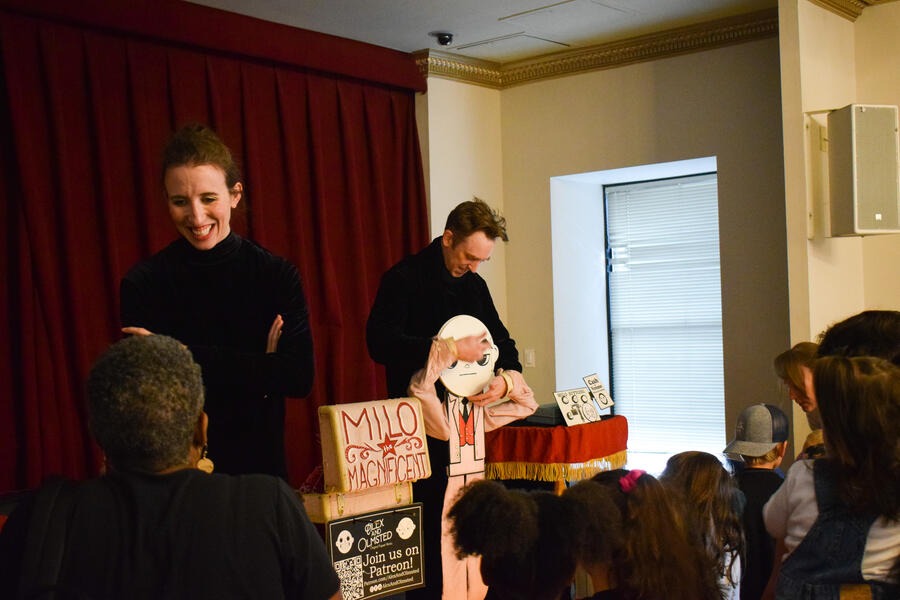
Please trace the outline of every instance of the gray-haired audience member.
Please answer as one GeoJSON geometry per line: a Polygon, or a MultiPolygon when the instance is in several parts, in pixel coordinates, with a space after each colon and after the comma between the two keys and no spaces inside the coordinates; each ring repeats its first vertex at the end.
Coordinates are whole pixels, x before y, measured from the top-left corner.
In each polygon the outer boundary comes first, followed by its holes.
{"type": "Polygon", "coordinates": [[[740,600],[759,600],[771,575],[775,557],[775,541],[766,531],[762,513],[763,507],[784,480],[775,469],[780,465],[787,449],[789,430],[789,422],[783,411],[775,406],[767,404],[754,404],[744,409],[738,418],[734,439],[724,448],[724,453],[740,455],[745,467],[735,474],[736,483],[745,496],[746,502],[742,515],[746,553],[740,584],[740,600]]]}
{"type": "Polygon", "coordinates": [[[203,455],[206,433],[201,373],[189,350],[171,337],[152,335],[131,337],[112,345],[97,361],[88,379],[89,426],[107,461],[107,473],[100,478],[80,483],[48,483],[15,510],[0,534],[0,598],[43,597],[41,590],[54,590],[59,598],[275,598],[340,599],[339,582],[322,542],[292,490],[280,479],[267,475],[232,476],[206,473],[196,468],[203,455]]]}
{"type": "Polygon", "coordinates": [[[191,353],[174,339],[161,335],[148,337],[146,341],[124,340],[115,344],[96,361],[87,380],[89,423],[94,438],[103,450],[110,467],[114,469],[154,472],[195,465],[199,460],[205,440],[206,416],[203,410],[204,396],[200,367],[193,361],[191,353]]]}

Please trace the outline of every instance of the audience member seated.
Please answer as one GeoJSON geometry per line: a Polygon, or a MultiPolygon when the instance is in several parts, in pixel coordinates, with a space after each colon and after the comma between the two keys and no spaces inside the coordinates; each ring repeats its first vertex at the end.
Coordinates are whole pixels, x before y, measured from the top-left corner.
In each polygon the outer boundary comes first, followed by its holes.
{"type": "Polygon", "coordinates": [[[820,336],[817,357],[836,356],[844,356],[848,357],[861,356],[880,357],[900,367],[900,312],[891,310],[869,310],[857,314],[833,325],[820,336]]]}
{"type": "Polygon", "coordinates": [[[677,454],[670,458],[660,480],[683,504],[689,529],[699,540],[715,566],[716,574],[727,590],[727,597],[737,597],[740,577],[740,564],[744,549],[741,513],[743,506],[743,496],[736,488],[735,483],[718,458],[706,452],[689,451],[677,454]]]}
{"type": "Polygon", "coordinates": [[[814,458],[824,455],[824,444],[821,431],[821,423],[814,394],[811,393],[812,365],[819,345],[811,342],[801,342],[774,358],[774,367],[777,375],[787,385],[790,397],[806,414],[807,420],[812,431],[797,458],[814,458]]]}
{"type": "Polygon", "coordinates": [[[776,470],[783,460],[788,445],[789,423],[786,415],[776,406],[765,404],[755,404],[744,409],[738,419],[734,439],[724,448],[724,453],[739,455],[745,467],[735,474],[735,480],[746,501],[742,516],[746,550],[740,584],[740,600],[759,600],[767,585],[775,559],[775,543],[765,528],[762,515],[763,506],[782,483],[783,477],[776,470]]]}
{"type": "Polygon", "coordinates": [[[508,489],[494,481],[480,480],[466,487],[449,511],[450,531],[459,557],[481,556],[480,575],[489,589],[487,598],[553,600],[572,582],[587,532],[598,530],[592,524],[598,513],[590,503],[582,504],[572,499],[569,490],[561,496],[541,491],[530,493],[508,489]]]}
{"type": "Polygon", "coordinates": [[[814,369],[813,386],[822,418],[827,458],[797,461],[792,465],[783,484],[764,507],[766,528],[786,551],[779,573],[773,574],[768,592],[778,599],[805,598],[811,600],[836,598],[855,593],[874,600],[900,598],[900,454],[900,367],[879,358],[834,356],[817,359],[814,369]]]}
{"type": "Polygon", "coordinates": [[[161,598],[277,598],[340,599],[339,582],[322,542],[294,493],[281,479],[266,475],[231,476],[205,473],[196,467],[203,457],[207,422],[203,407],[203,384],[200,370],[189,350],[172,338],[153,334],[123,340],[110,347],[93,366],[87,385],[89,422],[92,434],[107,458],[106,475],[83,483],[50,481],[14,511],[0,534],[0,598],[43,597],[156,599],[161,598]]]}
{"type": "Polygon", "coordinates": [[[590,481],[579,484],[569,491],[573,498],[581,500],[580,495],[592,489],[586,486],[598,484],[608,495],[614,510],[608,509],[609,503],[591,502],[600,517],[605,517],[605,522],[598,519],[593,531],[587,531],[590,544],[586,544],[581,563],[590,575],[595,593],[590,600],[721,600],[722,593],[716,580],[714,565],[704,550],[690,533],[682,511],[657,479],[643,471],[619,469],[598,474],[590,481]]]}
{"type": "Polygon", "coordinates": [[[593,480],[579,483],[559,496],[546,492],[525,492],[508,490],[496,482],[480,481],[468,486],[450,510],[451,529],[459,556],[480,555],[482,577],[489,586],[488,598],[526,600],[556,599],[572,581],[577,566],[581,565],[590,576],[596,593],[591,599],[700,600],[721,600],[721,595],[705,553],[690,541],[682,519],[669,500],[667,493],[656,479],[637,470],[620,470],[598,474],[593,480]]]}

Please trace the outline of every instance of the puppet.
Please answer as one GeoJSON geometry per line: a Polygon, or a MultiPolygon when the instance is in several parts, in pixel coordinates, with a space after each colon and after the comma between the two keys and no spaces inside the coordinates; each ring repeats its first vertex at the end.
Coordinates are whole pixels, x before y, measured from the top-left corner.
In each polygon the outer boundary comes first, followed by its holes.
{"type": "MultiPolygon", "coordinates": [[[[459,315],[447,321],[432,343],[427,365],[412,376],[409,393],[421,400],[427,435],[448,442],[447,486],[444,494],[441,521],[441,559],[443,574],[443,600],[481,600],[488,590],[481,579],[478,558],[456,559],[446,514],[458,493],[467,483],[483,478],[485,451],[484,433],[532,414],[537,407],[532,390],[527,386],[521,372],[500,370],[500,374],[507,384],[506,396],[499,402],[485,406],[472,403],[468,398],[480,393],[495,376],[494,368],[499,352],[487,328],[479,319],[466,315],[459,315]],[[457,340],[482,333],[491,346],[481,359],[473,362],[457,360],[451,340],[457,340]],[[443,383],[440,398],[435,385],[438,379],[443,383]]],[[[423,527],[438,526],[427,522],[423,527]]]]}

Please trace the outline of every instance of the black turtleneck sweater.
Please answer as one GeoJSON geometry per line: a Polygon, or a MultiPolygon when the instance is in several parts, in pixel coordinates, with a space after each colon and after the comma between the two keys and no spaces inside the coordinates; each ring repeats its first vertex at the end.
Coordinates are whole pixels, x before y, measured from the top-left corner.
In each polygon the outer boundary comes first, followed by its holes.
{"type": "Polygon", "coordinates": [[[209,454],[219,472],[235,474],[255,472],[286,476],[284,449],[284,396],[304,397],[309,393],[313,379],[313,350],[306,302],[297,268],[284,259],[233,233],[209,251],[199,251],[182,238],[131,269],[121,282],[121,326],[136,326],[173,337],[188,346],[202,370],[206,394],[205,409],[209,416],[209,454]],[[265,353],[269,328],[278,313],[285,321],[276,353],[265,353]]]}

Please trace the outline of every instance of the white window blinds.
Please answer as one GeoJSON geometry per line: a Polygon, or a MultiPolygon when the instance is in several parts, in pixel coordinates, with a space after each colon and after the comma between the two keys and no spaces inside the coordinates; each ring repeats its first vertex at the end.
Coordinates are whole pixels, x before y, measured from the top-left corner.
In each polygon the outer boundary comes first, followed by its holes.
{"type": "Polygon", "coordinates": [[[672,454],[686,450],[703,450],[719,456],[726,442],[725,436],[717,188],[715,173],[690,177],[605,187],[607,210],[609,308],[612,385],[616,413],[625,415],[629,422],[629,452],[672,454]]]}

